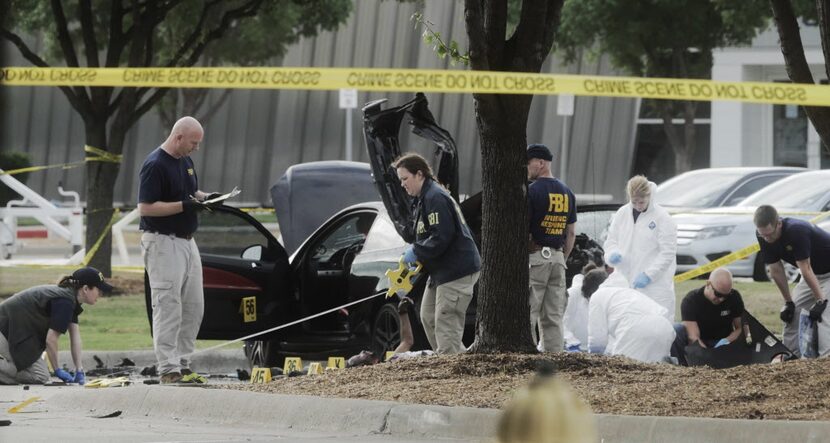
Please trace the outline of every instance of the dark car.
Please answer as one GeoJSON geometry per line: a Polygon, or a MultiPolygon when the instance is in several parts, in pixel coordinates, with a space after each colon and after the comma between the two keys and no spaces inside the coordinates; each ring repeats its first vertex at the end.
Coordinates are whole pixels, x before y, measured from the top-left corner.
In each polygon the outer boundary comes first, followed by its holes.
{"type": "MultiPolygon", "coordinates": [[[[255,366],[280,366],[286,355],[317,359],[333,356],[347,357],[367,348],[379,353],[396,348],[400,340],[397,298],[384,298],[389,282],[384,272],[396,266],[406,246],[406,226],[410,225],[409,198],[404,194],[390,163],[399,155],[398,130],[406,117],[414,133],[435,143],[433,165],[437,177],[457,196],[457,163],[455,143],[447,132],[437,125],[428,110],[426,99],[420,94],[414,100],[399,107],[382,110],[382,101],[371,103],[364,108],[365,135],[372,165],[341,162],[316,162],[292,167],[272,190],[284,244],[294,245],[292,254],[261,223],[243,211],[225,206],[200,214],[200,228],[195,237],[201,253],[204,279],[205,313],[198,338],[232,340],[287,324],[291,325],[245,341],[246,354],[255,366]],[[354,200],[368,195],[378,200],[353,204],[354,200]],[[366,178],[374,176],[374,184],[366,178]]],[[[578,247],[569,261],[569,278],[588,260],[601,261],[602,252],[594,238],[599,242],[617,205],[580,207],[578,247]]],[[[480,194],[462,201],[461,207],[476,236],[479,232],[481,207],[480,194]]],[[[410,314],[417,349],[429,348],[417,315],[419,305],[410,314]]],[[[468,310],[465,342],[472,340],[476,305],[474,301],[468,310]]],[[[420,278],[411,295],[418,302],[427,279],[420,278]]],[[[152,318],[148,284],[145,279],[148,316],[152,318]]]]}

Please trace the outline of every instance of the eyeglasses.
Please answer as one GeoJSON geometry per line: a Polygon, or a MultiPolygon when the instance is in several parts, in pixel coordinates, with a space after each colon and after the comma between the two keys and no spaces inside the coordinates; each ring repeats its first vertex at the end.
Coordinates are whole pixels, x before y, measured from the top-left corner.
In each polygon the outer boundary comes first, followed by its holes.
{"type": "Polygon", "coordinates": [[[728,293],[721,293],[717,291],[711,283],[707,283],[711,289],[715,297],[722,299],[724,299],[728,297],[732,293],[731,289],[728,293]]]}

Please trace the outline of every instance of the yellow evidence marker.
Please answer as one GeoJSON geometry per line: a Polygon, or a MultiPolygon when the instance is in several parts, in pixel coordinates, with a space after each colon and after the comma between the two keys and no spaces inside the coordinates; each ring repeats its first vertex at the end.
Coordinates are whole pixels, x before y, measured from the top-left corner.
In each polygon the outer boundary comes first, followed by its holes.
{"type": "Polygon", "coordinates": [[[329,357],[327,362],[326,369],[341,369],[345,368],[345,358],[343,357],[329,357]]]}
{"type": "Polygon", "coordinates": [[[252,371],[250,382],[252,384],[263,384],[271,382],[272,377],[270,368],[255,367],[252,371]]]}
{"type": "Polygon", "coordinates": [[[283,369],[283,374],[287,376],[292,372],[301,372],[303,367],[301,358],[297,357],[287,357],[285,361],[283,369]]]}
{"type": "Polygon", "coordinates": [[[323,374],[323,368],[320,362],[312,362],[314,363],[310,363],[308,370],[307,375],[316,375],[323,374]]]}
{"type": "Polygon", "coordinates": [[[385,298],[389,298],[396,294],[401,297],[405,296],[411,292],[413,287],[411,279],[421,271],[423,265],[419,262],[416,262],[416,268],[411,268],[400,258],[398,269],[390,269],[385,272],[385,274],[389,279],[390,285],[385,298]]]}

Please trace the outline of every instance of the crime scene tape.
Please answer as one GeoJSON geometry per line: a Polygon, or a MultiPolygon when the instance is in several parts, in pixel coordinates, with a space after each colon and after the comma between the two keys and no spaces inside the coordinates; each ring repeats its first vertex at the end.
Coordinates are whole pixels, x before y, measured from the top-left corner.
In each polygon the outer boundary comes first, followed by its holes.
{"type": "Polygon", "coordinates": [[[99,162],[120,163],[122,160],[122,155],[118,154],[114,154],[85,144],[84,151],[93,155],[87,157],[81,161],[58,164],[39,166],[34,166],[9,170],[0,170],[0,175],[15,175],[25,173],[58,168],[65,169],[69,169],[81,166],[88,162],[99,162]]]}
{"type": "MultiPolygon", "coordinates": [[[[713,271],[715,269],[746,257],[761,250],[759,244],[757,243],[746,247],[715,260],[697,268],[674,276],[674,282],[677,283],[691,279],[713,271]]],[[[818,215],[809,221],[814,224],[830,216],[830,210],[818,215]]],[[[810,212],[810,215],[815,214],[810,212]]]]}
{"type": "Polygon", "coordinates": [[[519,94],[593,96],[706,101],[721,100],[762,103],[830,106],[830,86],[807,84],[755,82],[731,82],[693,79],[649,78],[484,71],[354,68],[265,67],[159,68],[64,68],[7,67],[0,69],[0,85],[13,86],[60,86],[257,89],[316,90],[356,89],[363,91],[444,93],[519,94]]]}

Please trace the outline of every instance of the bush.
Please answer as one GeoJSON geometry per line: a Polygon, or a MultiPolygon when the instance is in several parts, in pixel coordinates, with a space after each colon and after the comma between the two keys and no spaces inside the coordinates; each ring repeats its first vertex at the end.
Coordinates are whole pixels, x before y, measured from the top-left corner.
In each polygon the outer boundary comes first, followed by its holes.
{"type": "MultiPolygon", "coordinates": [[[[0,168],[5,171],[22,168],[30,167],[31,163],[28,155],[21,152],[0,152],[0,168]]],[[[11,189],[4,183],[0,182],[0,206],[5,206],[9,201],[21,198],[19,194],[11,189]]],[[[14,176],[16,179],[25,184],[28,178],[29,173],[22,173],[14,176]]]]}

